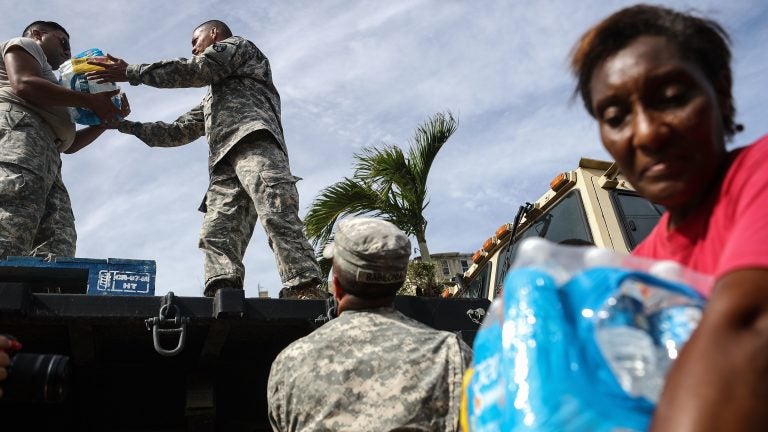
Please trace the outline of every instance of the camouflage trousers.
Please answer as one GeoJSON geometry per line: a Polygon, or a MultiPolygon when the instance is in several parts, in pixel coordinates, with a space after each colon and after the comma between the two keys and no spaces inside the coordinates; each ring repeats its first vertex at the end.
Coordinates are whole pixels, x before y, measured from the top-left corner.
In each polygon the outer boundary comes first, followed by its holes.
{"type": "Polygon", "coordinates": [[[75,223],[69,196],[61,178],[61,158],[49,128],[41,118],[20,108],[0,103],[0,260],[13,255],[58,256],[74,256],[76,240],[75,223]]]}
{"type": "Polygon", "coordinates": [[[245,272],[242,260],[256,223],[260,219],[275,257],[278,271],[284,287],[293,287],[312,282],[320,283],[320,271],[314,252],[303,231],[303,225],[298,216],[299,198],[295,183],[300,179],[291,175],[287,157],[273,136],[268,131],[257,131],[243,138],[213,169],[205,201],[205,215],[200,237],[199,246],[205,254],[205,269],[206,295],[213,294],[208,288],[216,284],[242,289],[245,272]]]}

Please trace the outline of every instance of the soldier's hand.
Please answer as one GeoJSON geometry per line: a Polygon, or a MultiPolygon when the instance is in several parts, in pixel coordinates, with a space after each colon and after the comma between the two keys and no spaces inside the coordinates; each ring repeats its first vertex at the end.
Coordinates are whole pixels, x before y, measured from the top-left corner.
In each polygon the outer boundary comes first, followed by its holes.
{"type": "Polygon", "coordinates": [[[113,82],[124,82],[128,81],[127,74],[126,75],[128,63],[122,59],[114,57],[109,54],[107,54],[108,61],[101,61],[93,59],[89,59],[86,63],[96,66],[102,67],[104,69],[86,73],[86,78],[90,80],[94,80],[98,83],[113,82]]]}
{"type": "MultiPolygon", "coordinates": [[[[127,96],[123,93],[121,96],[121,103],[120,116],[124,119],[129,115],[131,111],[127,96]]],[[[120,124],[123,120],[119,120],[115,118],[105,122],[100,123],[98,126],[104,129],[117,129],[120,124]]]]}
{"type": "Polygon", "coordinates": [[[119,90],[115,90],[111,91],[92,94],[90,99],[91,103],[87,108],[93,111],[100,119],[102,123],[105,123],[116,120],[121,114],[121,110],[114,105],[111,98],[119,93],[119,90]]]}
{"type": "Polygon", "coordinates": [[[122,118],[126,118],[130,113],[131,111],[128,99],[126,94],[121,92],[120,96],[121,104],[121,114],[120,114],[122,118]]]}

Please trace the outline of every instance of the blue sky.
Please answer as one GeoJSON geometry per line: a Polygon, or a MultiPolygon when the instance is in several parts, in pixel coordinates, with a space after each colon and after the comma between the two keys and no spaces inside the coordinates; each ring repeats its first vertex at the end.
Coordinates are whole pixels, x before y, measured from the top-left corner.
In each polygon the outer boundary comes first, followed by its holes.
{"type": "MultiPolygon", "coordinates": [[[[148,63],[162,59],[191,56],[191,32],[200,22],[215,18],[228,22],[234,33],[253,40],[270,59],[275,82],[282,98],[282,118],[293,174],[303,178],[298,184],[302,217],[320,190],[352,173],[353,154],[366,146],[387,143],[407,146],[417,125],[438,111],[450,110],[459,118],[459,128],[435,160],[429,182],[430,198],[427,237],[432,252],[472,252],[503,223],[511,220],[519,204],[539,198],[555,173],[575,167],[580,156],[608,159],[597,138],[596,127],[578,102],[570,100],[574,82],[567,69],[568,52],[582,32],[609,13],[635,2],[621,1],[422,0],[356,1],[326,0],[205,2],[196,0],[182,2],[81,0],[77,2],[45,1],[14,2],[0,17],[0,40],[17,36],[29,22],[39,19],[58,21],[70,32],[73,53],[96,47],[133,63],[148,63]]],[[[78,257],[152,259],[157,262],[157,296],[171,290],[182,296],[201,296],[203,287],[202,253],[196,248],[203,215],[197,211],[207,186],[207,144],[203,138],[183,147],[153,150],[131,136],[110,130],[89,148],[63,158],[63,175],[73,201],[79,238],[78,257]]],[[[747,127],[732,145],[745,145],[765,133],[759,110],[768,95],[765,78],[768,74],[768,2],[757,0],[661,1],[677,9],[694,9],[720,22],[733,36],[735,95],[739,121],[747,127]]],[[[205,89],[158,89],[125,85],[135,121],[170,121],[200,102],[205,89]]],[[[246,296],[257,296],[257,284],[275,296],[281,284],[263,230],[259,225],[246,255],[246,296]]]]}

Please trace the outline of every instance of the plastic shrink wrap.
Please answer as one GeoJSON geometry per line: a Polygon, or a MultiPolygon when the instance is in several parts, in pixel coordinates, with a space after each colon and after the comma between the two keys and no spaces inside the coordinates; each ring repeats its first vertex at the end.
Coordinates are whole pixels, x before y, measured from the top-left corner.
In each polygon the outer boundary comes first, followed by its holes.
{"type": "Polygon", "coordinates": [[[713,279],[668,261],[656,261],[619,254],[593,247],[561,246],[539,238],[529,238],[521,243],[511,270],[505,278],[503,294],[495,299],[475,339],[473,364],[464,380],[464,399],[462,403],[462,430],[475,432],[558,431],[576,432],[615,431],[642,431],[647,429],[667,371],[701,319],[706,300],[693,288],[711,284],[713,279]]]}
{"type": "MultiPolygon", "coordinates": [[[[108,60],[100,49],[92,48],[77,55],[62,64],[59,70],[61,74],[60,83],[63,86],[71,90],[90,93],[98,93],[120,89],[115,83],[96,83],[95,81],[86,79],[85,73],[92,71],[100,70],[102,68],[86,63],[90,59],[98,59],[104,61],[108,60]]],[[[69,110],[72,120],[76,123],[84,125],[97,125],[101,123],[99,117],[92,111],[88,109],[80,107],[70,107],[69,110]]],[[[113,103],[120,109],[121,104],[120,95],[112,96],[113,103]]]]}

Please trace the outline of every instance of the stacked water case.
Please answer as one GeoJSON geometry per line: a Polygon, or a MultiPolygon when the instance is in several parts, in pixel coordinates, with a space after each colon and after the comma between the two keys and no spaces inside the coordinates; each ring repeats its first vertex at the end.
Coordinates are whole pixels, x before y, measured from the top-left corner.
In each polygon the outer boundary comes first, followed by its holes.
{"type": "Polygon", "coordinates": [[[623,255],[596,248],[555,245],[539,238],[530,238],[520,245],[513,267],[505,279],[503,297],[495,299],[475,340],[473,366],[468,372],[462,409],[462,428],[474,432],[501,431],[642,431],[647,429],[670,365],[701,319],[705,300],[694,288],[703,288],[713,282],[710,278],[670,262],[660,262],[623,255]]]}

